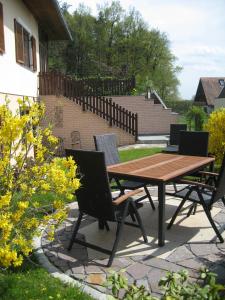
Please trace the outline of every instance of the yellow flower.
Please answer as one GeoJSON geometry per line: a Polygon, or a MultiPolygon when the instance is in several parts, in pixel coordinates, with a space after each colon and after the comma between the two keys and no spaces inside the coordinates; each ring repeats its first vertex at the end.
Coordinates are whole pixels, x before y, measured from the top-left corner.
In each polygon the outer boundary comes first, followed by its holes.
{"type": "Polygon", "coordinates": [[[10,204],[11,198],[11,193],[9,192],[7,192],[7,194],[3,196],[0,197],[0,208],[3,208],[1,207],[6,206],[10,204]]]}
{"type": "Polygon", "coordinates": [[[29,205],[29,202],[27,201],[19,201],[18,204],[18,208],[24,210],[22,209],[26,209],[29,205]]]}
{"type": "Polygon", "coordinates": [[[43,183],[41,186],[41,188],[45,191],[49,191],[50,189],[50,184],[46,183],[43,183]]]}
{"type": "Polygon", "coordinates": [[[48,139],[49,143],[53,144],[57,144],[58,142],[58,138],[55,137],[51,135],[47,137],[49,138],[48,139]]]}

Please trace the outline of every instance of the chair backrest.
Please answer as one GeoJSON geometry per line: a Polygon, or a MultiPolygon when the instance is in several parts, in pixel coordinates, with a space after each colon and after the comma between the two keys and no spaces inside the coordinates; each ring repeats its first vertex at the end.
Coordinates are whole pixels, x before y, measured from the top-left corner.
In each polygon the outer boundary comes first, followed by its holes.
{"type": "Polygon", "coordinates": [[[119,153],[117,148],[116,135],[114,134],[104,134],[102,135],[95,135],[94,137],[95,147],[97,151],[101,151],[105,153],[105,161],[107,166],[119,163],[120,162],[119,153]]]}
{"type": "Polygon", "coordinates": [[[208,132],[192,131],[180,131],[179,143],[179,147],[178,153],[184,155],[203,156],[208,156],[208,146],[209,134],[208,132]]]}
{"type": "Polygon", "coordinates": [[[114,208],[112,204],[112,199],[104,157],[104,152],[93,151],[79,150],[66,149],[66,156],[72,156],[78,166],[78,171],[80,175],[81,187],[77,190],[76,195],[78,203],[79,209],[84,213],[99,219],[113,221],[115,220],[114,208]]]}
{"type": "Polygon", "coordinates": [[[187,130],[187,124],[170,124],[170,137],[169,144],[172,145],[179,145],[179,139],[180,131],[183,130],[187,130]]]}
{"type": "Polygon", "coordinates": [[[212,202],[216,202],[217,201],[223,197],[225,196],[225,153],[223,159],[221,166],[218,178],[216,182],[216,190],[213,196],[212,202]]]}

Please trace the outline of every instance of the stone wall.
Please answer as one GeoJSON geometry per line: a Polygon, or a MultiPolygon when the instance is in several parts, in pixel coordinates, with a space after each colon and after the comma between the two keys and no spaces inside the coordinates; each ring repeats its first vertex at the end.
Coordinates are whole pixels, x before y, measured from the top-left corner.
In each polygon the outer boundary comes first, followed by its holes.
{"type": "Polygon", "coordinates": [[[168,134],[170,131],[170,124],[177,123],[178,113],[173,113],[171,109],[166,109],[160,104],[154,104],[154,100],[146,100],[144,96],[113,96],[112,99],[115,102],[129,110],[135,113],[138,113],[138,130],[139,134],[168,134]]]}
{"type": "Polygon", "coordinates": [[[108,133],[115,133],[117,136],[117,140],[118,146],[133,144],[135,143],[134,137],[130,134],[117,127],[110,127],[106,121],[93,113],[88,111],[83,112],[80,105],[74,103],[70,100],[61,96],[60,97],[54,96],[40,96],[41,100],[45,103],[46,107],[46,117],[44,121],[43,125],[48,124],[50,121],[53,125],[53,131],[54,135],[63,138],[65,148],[76,148],[80,145],[74,145],[70,135],[74,131],[78,131],[80,134],[81,145],[82,149],[94,149],[93,135],[103,134],[108,133]]]}

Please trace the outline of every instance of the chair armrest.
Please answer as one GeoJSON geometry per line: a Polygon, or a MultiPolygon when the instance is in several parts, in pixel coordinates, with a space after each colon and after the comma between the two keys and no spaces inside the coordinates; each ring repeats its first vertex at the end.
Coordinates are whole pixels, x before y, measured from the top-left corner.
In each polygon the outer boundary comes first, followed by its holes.
{"type": "Polygon", "coordinates": [[[198,173],[203,175],[210,176],[216,176],[214,177],[219,176],[219,173],[204,171],[199,171],[198,173]]]}
{"type": "Polygon", "coordinates": [[[141,189],[137,189],[132,191],[131,191],[123,195],[122,195],[112,202],[114,206],[115,205],[119,205],[130,197],[143,191],[141,189]]]}
{"type": "Polygon", "coordinates": [[[182,179],[181,180],[180,178],[179,183],[190,184],[188,185],[193,185],[204,188],[211,190],[216,190],[215,187],[212,186],[207,184],[195,181],[188,180],[182,179]]]}

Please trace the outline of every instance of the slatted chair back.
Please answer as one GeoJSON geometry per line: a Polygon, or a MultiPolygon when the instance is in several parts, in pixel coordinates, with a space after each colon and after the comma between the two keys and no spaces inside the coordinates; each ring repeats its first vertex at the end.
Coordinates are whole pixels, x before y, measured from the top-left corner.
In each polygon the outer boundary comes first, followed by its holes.
{"type": "Polygon", "coordinates": [[[102,135],[95,135],[94,137],[95,147],[97,151],[101,151],[105,153],[105,158],[106,164],[107,166],[119,163],[120,162],[119,153],[117,148],[117,144],[116,135],[114,134],[104,134],[102,135]]]}
{"type": "Polygon", "coordinates": [[[76,193],[79,209],[80,211],[93,217],[102,220],[115,221],[115,217],[114,208],[112,204],[112,198],[108,178],[105,162],[104,153],[102,152],[94,151],[78,150],[66,149],[66,156],[72,156],[75,161],[76,161],[81,180],[81,186],[76,193]]]}
{"type": "Polygon", "coordinates": [[[179,142],[179,148],[178,153],[183,155],[202,156],[208,156],[208,150],[209,132],[191,131],[180,131],[179,142]]]}
{"type": "Polygon", "coordinates": [[[183,131],[187,130],[187,124],[170,124],[170,135],[169,144],[172,145],[178,145],[179,143],[179,139],[180,131],[183,130],[183,131]]]}
{"type": "Polygon", "coordinates": [[[215,185],[216,189],[216,190],[213,195],[212,201],[213,203],[217,201],[223,197],[225,196],[225,154],[224,156],[220,170],[218,178],[215,185]]]}

